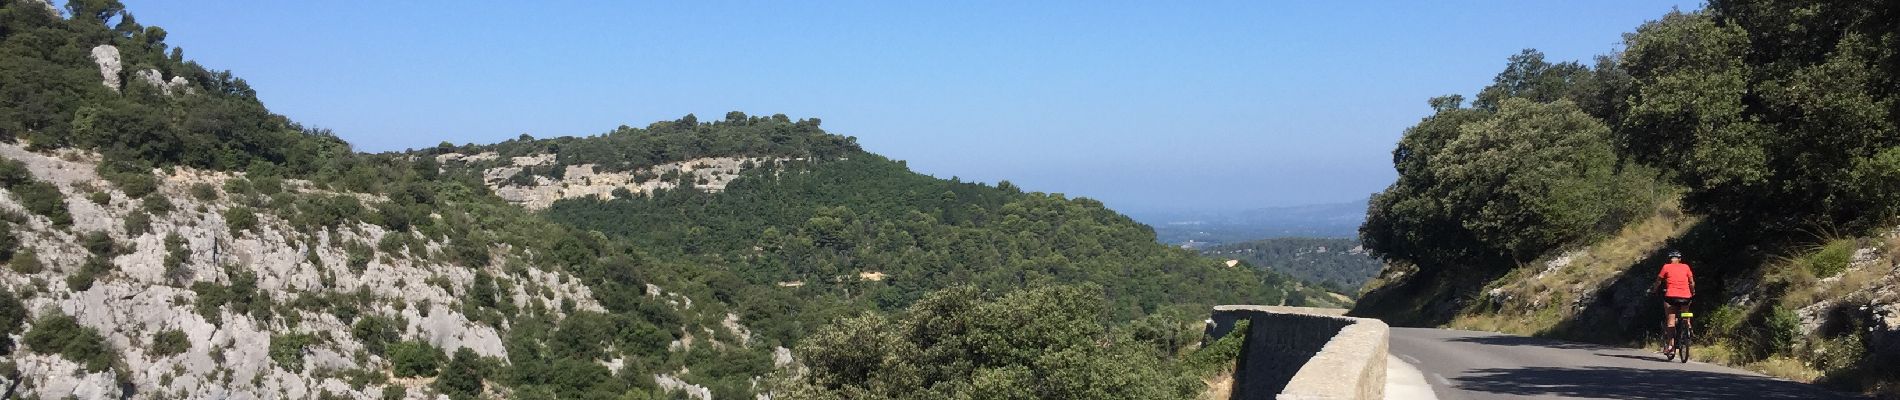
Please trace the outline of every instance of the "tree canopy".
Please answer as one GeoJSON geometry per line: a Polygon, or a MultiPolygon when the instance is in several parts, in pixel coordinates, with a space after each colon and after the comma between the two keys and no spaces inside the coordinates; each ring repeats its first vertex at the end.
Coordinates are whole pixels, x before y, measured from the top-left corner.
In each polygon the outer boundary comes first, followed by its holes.
{"type": "Polygon", "coordinates": [[[1011,292],[996,298],[972,287],[957,287],[930,294],[897,315],[869,314],[843,319],[816,332],[797,348],[797,353],[811,369],[804,374],[782,369],[780,375],[781,387],[774,391],[792,399],[886,398],[893,399],[973,398],[996,399],[1131,399],[1190,398],[1202,388],[1197,380],[1185,379],[1170,371],[1173,366],[1132,341],[1113,335],[1101,321],[1107,310],[1097,286],[1054,286],[1011,292]]]}
{"type": "Polygon", "coordinates": [[[1594,69],[1572,62],[1552,64],[1531,49],[1514,57],[1470,109],[1456,95],[1432,100],[1435,113],[1408,130],[1393,153],[1399,180],[1374,198],[1361,234],[1369,247],[1386,257],[1425,266],[1472,264],[1505,266],[1612,229],[1666,193],[1679,191],[1690,210],[1764,231],[1859,231],[1892,225],[1900,215],[1900,170],[1900,73],[1893,49],[1900,47],[1894,7],[1877,2],[1820,3],[1777,1],[1714,1],[1703,11],[1670,13],[1625,35],[1625,50],[1598,59],[1594,69]]]}

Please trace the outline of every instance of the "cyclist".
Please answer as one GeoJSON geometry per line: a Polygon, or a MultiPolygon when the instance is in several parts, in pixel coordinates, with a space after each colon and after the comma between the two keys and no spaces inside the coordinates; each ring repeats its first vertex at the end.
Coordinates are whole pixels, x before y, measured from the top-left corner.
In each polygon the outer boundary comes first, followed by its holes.
{"type": "Polygon", "coordinates": [[[1649,292],[1653,293],[1660,289],[1664,292],[1665,329],[1664,333],[1665,343],[1662,353],[1669,353],[1673,351],[1678,314],[1688,309],[1695,291],[1695,281],[1690,266],[1682,262],[1682,253],[1673,250],[1668,253],[1671,262],[1661,267],[1656,283],[1649,292]]]}

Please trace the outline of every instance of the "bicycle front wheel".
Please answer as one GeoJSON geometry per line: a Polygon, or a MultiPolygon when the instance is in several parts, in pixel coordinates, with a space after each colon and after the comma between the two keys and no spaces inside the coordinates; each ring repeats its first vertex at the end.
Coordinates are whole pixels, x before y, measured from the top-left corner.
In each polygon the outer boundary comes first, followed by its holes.
{"type": "Polygon", "coordinates": [[[1684,363],[1688,362],[1690,357],[1691,340],[1692,336],[1691,330],[1692,326],[1687,320],[1683,320],[1679,327],[1679,336],[1677,340],[1677,349],[1680,353],[1679,362],[1684,363]]]}

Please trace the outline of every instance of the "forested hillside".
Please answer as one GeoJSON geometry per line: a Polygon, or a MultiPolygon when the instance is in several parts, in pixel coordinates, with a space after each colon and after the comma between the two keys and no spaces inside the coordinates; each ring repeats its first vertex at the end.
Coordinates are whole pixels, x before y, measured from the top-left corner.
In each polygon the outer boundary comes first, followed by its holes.
{"type": "Polygon", "coordinates": [[[1089,199],[927,177],[822,129],[818,120],[732,113],[717,122],[688,117],[588,136],[440,146],[400,153],[366,154],[331,134],[271,113],[241,78],[199,65],[114,0],[74,0],[61,11],[39,0],[0,0],[0,233],[0,378],[24,398],[190,398],[217,397],[354,398],[750,398],[763,393],[811,394],[838,388],[815,380],[854,375],[852,357],[883,356],[902,347],[853,348],[804,342],[859,333],[889,335],[929,314],[983,320],[971,331],[1003,335],[1019,325],[1066,329],[1060,335],[967,344],[1008,357],[984,356],[917,336],[888,339],[934,349],[940,369],[901,382],[940,393],[962,393],[972,379],[1046,388],[1027,397],[1187,395],[1208,364],[1183,363],[1209,304],[1279,302],[1297,289],[1282,275],[1233,267],[1158,243],[1151,230],[1089,199]]]}
{"type": "Polygon", "coordinates": [[[1644,290],[1653,282],[1663,249],[1681,249],[1695,267],[1700,289],[1696,305],[1716,343],[1711,358],[1795,378],[1866,390],[1894,390],[1900,322],[1892,312],[1900,301],[1894,228],[1900,220],[1900,11],[1893,2],[1712,1],[1705,10],[1665,14],[1625,35],[1621,51],[1598,57],[1593,63],[1551,62],[1533,50],[1519,54],[1468,104],[1456,94],[1430,100],[1434,113],[1406,131],[1392,157],[1400,179],[1375,199],[1361,234],[1366,246],[1390,263],[1353,311],[1402,323],[1499,330],[1638,345],[1656,332],[1661,313],[1644,290]]]}
{"type": "MultiPolygon", "coordinates": [[[[651,181],[676,181],[674,185],[651,185],[638,182],[601,195],[570,197],[553,202],[544,213],[550,220],[621,240],[654,256],[718,266],[702,272],[701,278],[713,287],[710,296],[741,305],[743,317],[768,338],[788,343],[834,315],[806,314],[808,308],[827,309],[850,304],[850,309],[898,310],[934,290],[965,284],[996,291],[1061,283],[1093,282],[1103,286],[1115,320],[1138,318],[1170,304],[1208,304],[1246,300],[1279,303],[1293,287],[1285,276],[1226,267],[1192,253],[1158,244],[1150,230],[1090,199],[1069,199],[1059,194],[1025,192],[1006,181],[995,186],[938,179],[909,171],[902,163],[851,148],[827,155],[819,150],[759,161],[714,190],[698,183],[702,176],[680,172],[651,175],[651,181]]],[[[738,113],[694,128],[710,138],[745,131],[822,133],[814,121],[791,122],[782,117],[747,117],[738,113]]],[[[625,137],[666,136],[667,122],[645,130],[624,130],[584,139],[554,139],[562,148],[610,147],[625,137]]],[[[472,147],[469,154],[506,153],[507,147],[550,148],[554,143],[507,143],[472,147]]],[[[490,180],[505,191],[518,177],[490,180]]],[[[568,169],[525,169],[520,174],[568,169]]],[[[636,181],[646,165],[634,164],[636,181]]]]}
{"type": "Polygon", "coordinates": [[[1211,257],[1238,260],[1248,265],[1281,273],[1332,292],[1351,295],[1358,293],[1361,287],[1379,272],[1383,263],[1352,239],[1334,238],[1275,238],[1214,246],[1200,251],[1211,257]]]}

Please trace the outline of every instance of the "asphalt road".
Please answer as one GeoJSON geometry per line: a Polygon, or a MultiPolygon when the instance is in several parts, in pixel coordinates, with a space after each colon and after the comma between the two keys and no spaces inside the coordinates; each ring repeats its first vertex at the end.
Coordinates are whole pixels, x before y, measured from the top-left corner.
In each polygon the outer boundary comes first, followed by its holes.
{"type": "Polygon", "coordinates": [[[1809,385],[1760,375],[1752,372],[1692,361],[1688,363],[1665,362],[1659,354],[1648,351],[1482,332],[1419,328],[1392,328],[1389,353],[1420,371],[1438,399],[1569,398],[1649,399],[1844,399],[1859,398],[1809,385]]]}

